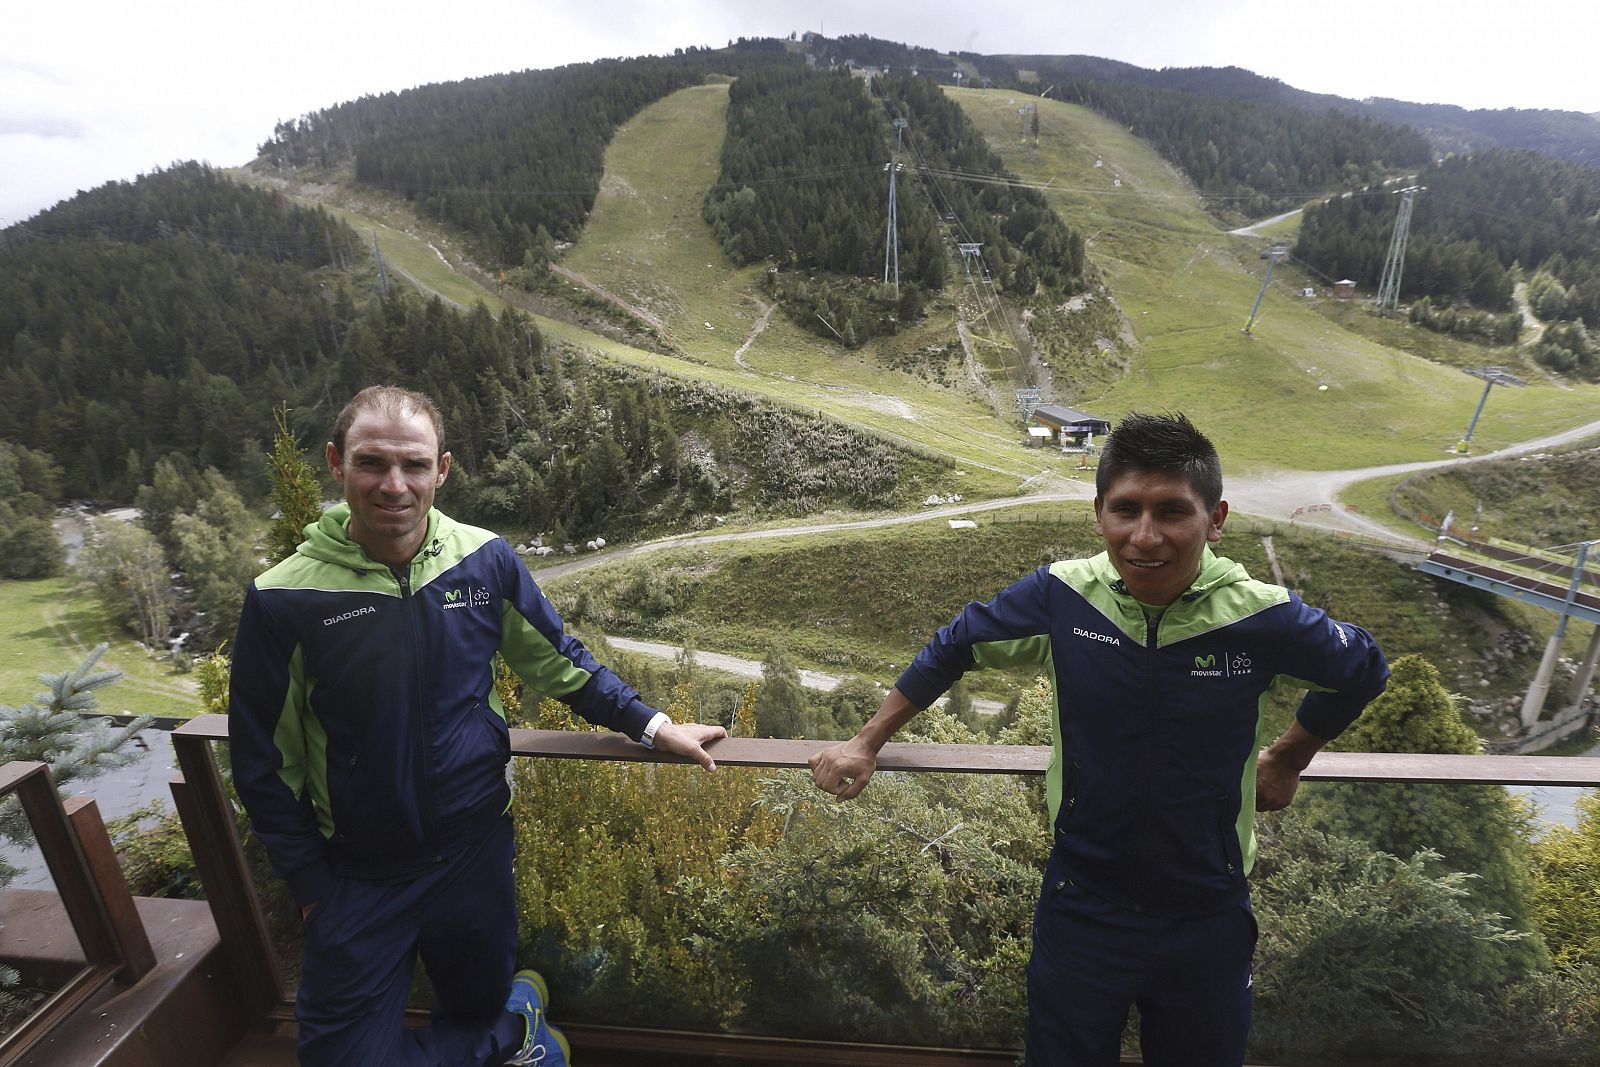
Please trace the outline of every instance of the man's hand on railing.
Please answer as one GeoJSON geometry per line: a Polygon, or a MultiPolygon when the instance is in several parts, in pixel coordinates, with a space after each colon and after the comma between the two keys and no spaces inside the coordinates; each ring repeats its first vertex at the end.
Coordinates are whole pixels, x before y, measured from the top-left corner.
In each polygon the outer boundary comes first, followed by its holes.
{"type": "Polygon", "coordinates": [[[859,736],[848,741],[825,749],[811,756],[808,761],[814,783],[817,787],[841,800],[853,799],[863,791],[876,770],[877,760],[877,749],[865,744],[859,736]]]}
{"type": "Polygon", "coordinates": [[[1256,811],[1277,811],[1288,807],[1292,802],[1300,784],[1300,776],[1326,742],[1307,731],[1295,720],[1284,733],[1258,756],[1256,780],[1256,811]]]}
{"type": "Polygon", "coordinates": [[[921,710],[910,702],[898,688],[890,688],[877,713],[848,741],[825,749],[810,757],[808,761],[814,782],[818,787],[842,800],[853,799],[863,791],[876,770],[878,753],[895,733],[921,710]]]}
{"type": "Polygon", "coordinates": [[[727,732],[723,727],[696,723],[680,723],[663,722],[654,737],[654,746],[656,750],[686,757],[698,762],[707,772],[716,771],[715,761],[703,746],[727,736],[727,732]]]}

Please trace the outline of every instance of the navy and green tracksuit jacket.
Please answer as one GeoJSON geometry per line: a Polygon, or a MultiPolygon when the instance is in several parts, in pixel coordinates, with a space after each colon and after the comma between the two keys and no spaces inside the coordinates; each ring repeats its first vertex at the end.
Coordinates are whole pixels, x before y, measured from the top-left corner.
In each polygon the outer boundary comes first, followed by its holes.
{"type": "Polygon", "coordinates": [[[913,705],[925,707],[972,667],[1028,666],[1047,670],[1055,693],[1054,750],[1046,781],[1055,848],[1068,876],[1090,892],[1126,907],[1165,915],[1196,915],[1221,910],[1247,898],[1246,876],[1255,862],[1255,769],[1265,697],[1277,685],[1309,690],[1296,713],[1303,728],[1326,741],[1338,736],[1385,687],[1388,667],[1374,639],[1359,627],[1332,619],[1285,589],[1250,579],[1242,567],[1205,549],[1197,582],[1156,619],[1128,594],[1108,556],[1054,563],[1012,584],[988,603],[971,603],[922,650],[896,684],[913,705]]]}
{"type": "Polygon", "coordinates": [[[228,718],[235,785],[274,866],[301,905],[322,899],[337,875],[382,882],[403,880],[439,862],[453,847],[475,837],[508,808],[509,732],[491,675],[497,650],[530,687],[565,701],[588,720],[638,738],[655,712],[563,629],[562,621],[505,540],[431,510],[422,548],[407,568],[375,564],[346,534],[349,506],[340,504],[311,526],[296,553],[255,579],[247,593],[234,646],[228,718]]]}

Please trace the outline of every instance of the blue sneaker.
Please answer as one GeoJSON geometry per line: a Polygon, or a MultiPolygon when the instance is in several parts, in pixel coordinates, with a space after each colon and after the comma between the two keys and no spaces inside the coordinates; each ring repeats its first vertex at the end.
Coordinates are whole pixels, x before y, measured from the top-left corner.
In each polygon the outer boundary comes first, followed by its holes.
{"type": "Polygon", "coordinates": [[[506,1011],[523,1016],[526,1023],[525,1039],[518,1053],[506,1062],[507,1065],[536,1065],[540,1067],[567,1067],[570,1063],[570,1050],[567,1040],[558,1029],[550,1025],[545,1017],[544,1006],[548,998],[547,983],[537,971],[525,968],[515,974],[506,1006],[506,1011]]]}

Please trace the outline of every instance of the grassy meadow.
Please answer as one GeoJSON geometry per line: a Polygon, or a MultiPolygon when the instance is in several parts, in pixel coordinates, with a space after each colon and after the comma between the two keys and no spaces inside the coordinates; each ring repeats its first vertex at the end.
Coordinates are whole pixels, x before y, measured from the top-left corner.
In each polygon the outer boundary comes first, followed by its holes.
{"type": "MultiPolygon", "coordinates": [[[[944,521],[789,538],[688,546],[540,582],[569,622],[606,632],[675,643],[758,659],[773,645],[781,647],[803,666],[841,673],[861,673],[888,684],[929,637],[968,601],[985,599],[1037,566],[1100,551],[1089,508],[1080,502],[1004,510],[977,516],[978,528],[952,531],[944,521]]],[[[1286,583],[1310,602],[1372,630],[1391,657],[1413,652],[1428,656],[1456,691],[1499,697],[1520,691],[1531,676],[1554,617],[1467,587],[1433,580],[1405,564],[1316,532],[1237,519],[1230,524],[1220,551],[1264,580],[1274,580],[1262,537],[1270,536],[1286,583]],[[1504,659],[1491,652],[1508,627],[1533,634],[1534,646],[1504,659]]],[[[986,672],[971,678],[978,691],[1005,699],[1026,677],[986,672]]]]}
{"type": "MultiPolygon", "coordinates": [[[[1090,254],[1117,296],[1142,348],[1129,375],[1108,390],[1095,410],[1108,418],[1134,408],[1180,407],[1194,415],[1227,454],[1251,469],[1335,469],[1437,457],[1460,438],[1482,386],[1457,368],[1484,362],[1482,347],[1390,322],[1368,330],[1364,311],[1351,305],[1327,315],[1287,286],[1269,289],[1252,335],[1242,333],[1265,266],[1254,251],[1267,243],[1228,235],[1204,213],[1191,187],[1147,145],[1107,119],[1077,105],[1039,99],[1039,146],[1017,141],[1014,91],[950,90],[1016,174],[1043,185],[1061,215],[1091,238],[1090,254]],[[1392,344],[1404,335],[1419,355],[1392,344]]],[[[1487,450],[1585,421],[1600,408],[1600,390],[1593,386],[1564,388],[1542,383],[1496,396],[1474,435],[1487,450]]]]}
{"type": "Polygon", "coordinates": [[[70,576],[32,581],[0,581],[0,704],[15,706],[30,702],[44,689],[38,675],[74,669],[94,646],[104,641],[110,646],[96,668],[116,668],[124,673],[123,680],[99,692],[99,710],[108,713],[130,712],[162,716],[188,716],[197,712],[199,704],[192,678],[153,658],[109,618],[95,599],[74,589],[70,576]]]}

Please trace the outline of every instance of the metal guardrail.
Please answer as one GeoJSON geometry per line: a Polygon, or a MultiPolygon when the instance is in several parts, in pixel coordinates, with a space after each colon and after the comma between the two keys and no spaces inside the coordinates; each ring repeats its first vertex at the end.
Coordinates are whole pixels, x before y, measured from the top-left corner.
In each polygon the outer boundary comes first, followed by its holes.
{"type": "MultiPolygon", "coordinates": [[[[228,740],[225,716],[196,716],[171,736],[187,785],[187,801],[179,806],[217,923],[241,981],[254,974],[255,1003],[266,1017],[286,1021],[292,1018],[292,1005],[281,981],[212,752],[213,743],[228,740]]],[[[595,1051],[768,1061],[911,1067],[1014,1062],[1016,1050],[956,1050],[811,1041],[791,1038],[677,1032],[576,1024],[566,1029],[595,1051]]],[[[1317,756],[1302,776],[1305,781],[1400,782],[1600,787],[1600,759],[1524,756],[1338,753],[1324,752],[1317,756]]],[[[1043,775],[1052,755],[1049,747],[890,743],[879,754],[880,771],[1043,775]]],[[[513,756],[637,763],[690,764],[686,759],[646,749],[615,733],[515,729],[510,732],[513,756]]],[[[834,741],[726,738],[710,749],[720,767],[805,768],[809,757],[834,741]]]]}

